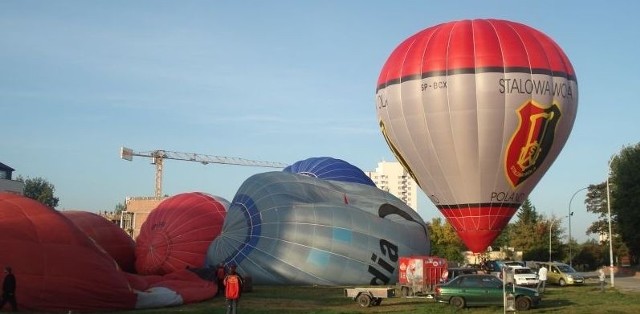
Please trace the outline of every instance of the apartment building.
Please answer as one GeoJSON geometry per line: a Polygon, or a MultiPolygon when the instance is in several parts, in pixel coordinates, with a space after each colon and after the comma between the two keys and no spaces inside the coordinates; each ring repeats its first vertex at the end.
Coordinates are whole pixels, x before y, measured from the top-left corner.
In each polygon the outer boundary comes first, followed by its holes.
{"type": "Polygon", "coordinates": [[[405,170],[399,162],[393,162],[383,161],[379,163],[375,171],[364,172],[370,177],[377,187],[392,194],[404,202],[417,212],[418,206],[417,184],[405,170]]]}

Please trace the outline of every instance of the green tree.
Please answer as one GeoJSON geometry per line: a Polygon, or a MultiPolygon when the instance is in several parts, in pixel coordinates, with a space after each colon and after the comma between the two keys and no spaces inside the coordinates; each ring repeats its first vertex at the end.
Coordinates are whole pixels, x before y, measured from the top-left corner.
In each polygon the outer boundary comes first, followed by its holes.
{"type": "MultiPolygon", "coordinates": [[[[587,211],[598,215],[598,219],[591,224],[587,230],[587,234],[593,234],[599,236],[604,236],[608,239],[609,232],[609,209],[606,185],[606,181],[598,184],[589,185],[587,195],[585,201],[587,211]]],[[[633,255],[623,239],[619,230],[619,225],[620,221],[617,217],[619,212],[614,204],[614,200],[618,197],[615,192],[618,188],[614,181],[612,176],[609,181],[609,198],[611,202],[611,227],[614,253],[614,257],[633,255]]],[[[602,251],[606,253],[605,260],[608,260],[609,250],[607,249],[602,251]]],[[[608,246],[608,240],[607,240],[600,243],[601,246],[608,246]]],[[[638,216],[638,214],[631,213],[630,216],[638,216]]],[[[614,164],[612,162],[612,169],[614,164]]]]}
{"type": "Polygon", "coordinates": [[[497,238],[493,241],[492,245],[491,245],[493,249],[498,248],[506,248],[511,246],[511,237],[512,233],[513,223],[508,223],[503,229],[497,238]]]}
{"type": "Polygon", "coordinates": [[[54,185],[50,183],[46,180],[40,177],[34,178],[28,178],[28,176],[25,180],[22,176],[18,176],[16,181],[20,181],[24,183],[24,188],[23,195],[27,197],[38,201],[47,206],[54,208],[58,205],[59,200],[60,199],[54,196],[55,189],[54,185]]]}
{"type": "Polygon", "coordinates": [[[528,260],[540,260],[539,256],[542,250],[545,246],[545,239],[548,239],[548,234],[544,231],[544,227],[542,224],[542,216],[537,211],[535,207],[530,201],[529,199],[526,199],[519,209],[516,215],[517,219],[509,229],[510,235],[510,245],[517,251],[523,251],[523,259],[528,260]]]}
{"type": "Polygon", "coordinates": [[[118,203],[115,207],[115,213],[118,214],[119,214],[126,210],[126,205],[122,204],[123,203],[118,203]]]}
{"type": "MultiPolygon", "coordinates": [[[[637,229],[640,224],[640,143],[633,146],[623,147],[619,154],[611,160],[611,174],[610,178],[611,186],[611,211],[616,215],[611,217],[618,227],[616,234],[620,236],[628,251],[633,258],[640,256],[640,234],[637,229]]],[[[625,247],[616,253],[622,254],[625,247]]]]}
{"type": "Polygon", "coordinates": [[[562,218],[553,217],[553,216],[544,222],[545,228],[544,232],[547,234],[545,235],[546,243],[543,245],[547,248],[547,253],[546,258],[549,259],[549,258],[553,261],[559,261],[565,259],[565,255],[567,246],[562,241],[563,231],[561,227],[562,222],[562,218]]]}
{"type": "Polygon", "coordinates": [[[593,270],[602,265],[607,265],[608,263],[604,250],[604,246],[594,240],[590,240],[578,246],[578,250],[573,258],[573,262],[574,268],[580,271],[584,271],[593,270]]]}
{"type": "Polygon", "coordinates": [[[462,252],[467,249],[460,239],[452,226],[447,222],[443,223],[441,218],[433,218],[431,222],[427,224],[431,240],[431,254],[437,256],[445,258],[449,261],[463,262],[464,258],[462,252]]]}
{"type": "Polygon", "coordinates": [[[586,232],[588,234],[593,234],[597,235],[608,234],[608,211],[606,187],[606,182],[601,182],[603,183],[589,185],[586,196],[585,203],[587,211],[598,215],[598,220],[594,221],[589,227],[586,232]]]}
{"type": "Polygon", "coordinates": [[[518,220],[527,223],[535,224],[539,222],[542,217],[537,212],[535,207],[527,197],[522,204],[518,211],[517,216],[518,220]]]}

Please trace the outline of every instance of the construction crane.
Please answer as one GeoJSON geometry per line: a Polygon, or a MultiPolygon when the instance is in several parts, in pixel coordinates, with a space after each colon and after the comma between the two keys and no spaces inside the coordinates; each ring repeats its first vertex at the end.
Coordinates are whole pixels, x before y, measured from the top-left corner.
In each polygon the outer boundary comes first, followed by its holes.
{"type": "Polygon", "coordinates": [[[133,156],[145,157],[152,158],[152,164],[155,164],[156,168],[155,189],[155,197],[162,197],[163,160],[166,159],[199,162],[205,165],[212,163],[234,165],[259,167],[284,168],[288,166],[287,164],[276,162],[250,160],[236,157],[228,157],[208,155],[192,153],[174,152],[172,151],[158,150],[143,152],[136,152],[129,148],[121,147],[120,154],[121,159],[132,161],[133,156]]]}

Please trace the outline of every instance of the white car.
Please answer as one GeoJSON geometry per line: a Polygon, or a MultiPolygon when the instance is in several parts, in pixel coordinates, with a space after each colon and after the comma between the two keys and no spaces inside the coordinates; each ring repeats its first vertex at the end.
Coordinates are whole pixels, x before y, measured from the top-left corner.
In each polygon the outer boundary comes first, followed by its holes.
{"type": "Polygon", "coordinates": [[[528,267],[518,266],[512,265],[514,266],[508,266],[514,271],[514,280],[516,285],[521,286],[537,286],[539,280],[537,274],[533,270],[528,267]]]}

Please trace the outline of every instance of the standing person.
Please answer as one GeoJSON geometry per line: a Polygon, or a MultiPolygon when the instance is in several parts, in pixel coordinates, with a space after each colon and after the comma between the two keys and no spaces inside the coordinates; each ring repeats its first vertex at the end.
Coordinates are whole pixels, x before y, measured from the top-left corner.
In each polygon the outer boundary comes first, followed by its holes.
{"type": "Polygon", "coordinates": [[[489,272],[488,270],[486,258],[483,257],[480,263],[480,268],[483,273],[488,274],[489,272]]]}
{"type": "Polygon", "coordinates": [[[216,270],[216,278],[218,286],[218,290],[217,295],[221,294],[223,293],[225,288],[224,283],[224,281],[226,274],[225,268],[223,263],[219,263],[216,270]]]}
{"type": "Polygon", "coordinates": [[[12,272],[12,268],[10,266],[6,266],[4,271],[5,275],[3,282],[2,291],[2,300],[0,303],[0,310],[3,308],[6,302],[10,303],[13,311],[18,311],[17,307],[17,303],[15,294],[16,286],[16,280],[15,276],[12,272]]]}
{"type": "Polygon", "coordinates": [[[537,291],[540,292],[544,293],[546,284],[547,278],[548,269],[546,268],[544,264],[543,264],[539,270],[538,273],[538,280],[537,291]],[[542,291],[540,291],[540,287],[542,287],[542,291]]]}
{"type": "Polygon", "coordinates": [[[605,292],[605,283],[606,277],[604,269],[604,266],[602,266],[601,268],[600,266],[598,273],[599,277],[599,281],[600,287],[601,292],[605,292]]]}
{"type": "Polygon", "coordinates": [[[236,266],[232,264],[229,270],[229,274],[225,277],[223,282],[225,287],[225,295],[227,306],[226,314],[236,314],[238,300],[240,297],[242,286],[243,284],[242,279],[236,272],[236,266]]]}

